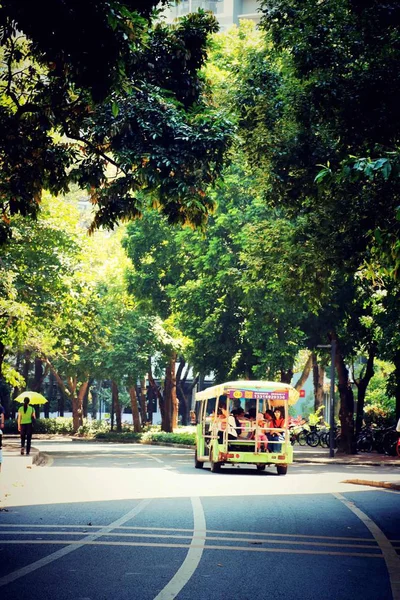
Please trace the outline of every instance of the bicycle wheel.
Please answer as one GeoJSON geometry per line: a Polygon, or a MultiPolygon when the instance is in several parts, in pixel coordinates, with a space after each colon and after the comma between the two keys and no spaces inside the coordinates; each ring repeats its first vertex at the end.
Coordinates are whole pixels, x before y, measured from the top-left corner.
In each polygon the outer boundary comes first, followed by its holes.
{"type": "Polygon", "coordinates": [[[317,432],[313,431],[308,434],[306,438],[307,445],[314,447],[318,446],[320,440],[319,436],[317,432]]]}
{"type": "Polygon", "coordinates": [[[322,432],[319,437],[320,437],[319,444],[320,442],[321,447],[329,447],[330,445],[330,441],[329,432],[322,432]]]}
{"type": "Polygon", "coordinates": [[[379,429],[374,432],[374,437],[373,448],[377,453],[382,454],[384,453],[384,447],[383,443],[384,433],[382,429],[379,429]]]}
{"type": "Polygon", "coordinates": [[[390,456],[396,456],[397,450],[396,445],[397,447],[397,432],[393,430],[391,431],[389,430],[384,437],[383,443],[384,447],[385,454],[389,455],[390,456]]]}
{"type": "Polygon", "coordinates": [[[302,431],[298,434],[297,439],[300,446],[305,446],[307,443],[307,438],[308,432],[306,431],[302,431]]]}
{"type": "Polygon", "coordinates": [[[361,452],[368,452],[368,453],[372,451],[372,438],[365,435],[361,435],[357,440],[356,445],[357,450],[361,452]]]}

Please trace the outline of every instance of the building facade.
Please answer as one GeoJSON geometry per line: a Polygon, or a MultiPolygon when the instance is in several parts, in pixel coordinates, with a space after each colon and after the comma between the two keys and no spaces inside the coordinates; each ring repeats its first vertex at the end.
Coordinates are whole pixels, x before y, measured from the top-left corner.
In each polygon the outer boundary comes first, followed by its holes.
{"type": "Polygon", "coordinates": [[[191,12],[196,12],[200,8],[214,13],[220,25],[221,30],[225,30],[235,24],[237,25],[241,19],[247,19],[258,23],[260,19],[260,13],[258,12],[259,4],[258,0],[182,0],[178,3],[163,11],[168,23],[191,12]]]}

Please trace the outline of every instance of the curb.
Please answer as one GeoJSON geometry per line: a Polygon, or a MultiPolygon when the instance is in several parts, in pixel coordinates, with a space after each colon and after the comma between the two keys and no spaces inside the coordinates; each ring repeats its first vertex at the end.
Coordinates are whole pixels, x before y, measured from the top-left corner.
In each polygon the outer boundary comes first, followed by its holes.
{"type": "Polygon", "coordinates": [[[298,458],[294,457],[294,463],[313,464],[319,464],[330,465],[334,464],[355,466],[360,465],[366,466],[387,467],[400,467],[400,461],[387,462],[379,461],[359,461],[343,460],[324,458],[298,458]]]}
{"type": "Polygon", "coordinates": [[[382,481],[375,481],[355,479],[348,479],[350,480],[345,480],[341,483],[348,483],[358,485],[362,485],[381,488],[391,489],[398,490],[400,491],[400,484],[382,481]]]}

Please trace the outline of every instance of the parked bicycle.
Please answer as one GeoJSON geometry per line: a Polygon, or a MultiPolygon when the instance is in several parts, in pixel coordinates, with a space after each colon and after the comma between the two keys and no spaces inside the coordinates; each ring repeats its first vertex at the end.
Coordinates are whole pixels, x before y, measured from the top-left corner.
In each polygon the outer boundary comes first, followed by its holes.
{"type": "Polygon", "coordinates": [[[317,447],[320,443],[320,436],[322,432],[320,433],[317,426],[305,423],[305,424],[290,427],[290,440],[293,446],[297,442],[300,446],[304,446],[317,447]]]}
{"type": "MultiPolygon", "coordinates": [[[[320,445],[323,447],[329,448],[330,446],[330,429],[329,427],[320,433],[320,445]]],[[[340,440],[340,427],[335,427],[334,430],[333,447],[336,448],[339,446],[340,440]]]]}

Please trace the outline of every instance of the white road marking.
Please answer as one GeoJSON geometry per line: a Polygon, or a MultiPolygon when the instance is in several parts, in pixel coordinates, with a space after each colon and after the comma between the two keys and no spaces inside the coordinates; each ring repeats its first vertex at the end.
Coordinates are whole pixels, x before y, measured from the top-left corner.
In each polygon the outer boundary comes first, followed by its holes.
{"type": "MultiPolygon", "coordinates": [[[[309,539],[324,540],[342,540],[346,542],[353,541],[357,541],[376,544],[375,539],[364,537],[336,536],[311,535],[303,534],[292,534],[276,532],[232,531],[234,530],[207,530],[207,534],[214,534],[254,536],[309,539]]],[[[88,529],[88,527],[95,529],[107,528],[107,525],[82,525],[56,524],[52,525],[46,524],[2,524],[0,527],[0,533],[11,533],[15,534],[20,533],[28,534],[30,528],[34,530],[41,529],[56,529],[61,528],[61,530],[72,529],[88,529]],[[16,528],[20,528],[19,532],[11,531],[16,528]]],[[[133,526],[121,526],[117,529],[133,531],[146,531],[185,532],[193,534],[193,528],[174,528],[141,526],[137,527],[133,526]]],[[[38,533],[45,533],[44,531],[38,533]]]]}
{"type": "MultiPolygon", "coordinates": [[[[275,539],[267,538],[255,540],[251,538],[241,537],[229,537],[213,536],[207,535],[207,541],[231,542],[233,541],[242,543],[259,544],[277,544],[309,546],[355,548],[364,548],[377,549],[377,543],[374,539],[366,540],[364,544],[344,543],[341,540],[338,544],[330,541],[297,541],[286,539],[275,539]]],[[[129,533],[111,532],[103,535],[108,537],[131,538],[154,538],[159,539],[163,538],[172,539],[185,540],[189,538],[193,540],[199,541],[195,534],[191,535],[179,534],[164,534],[156,533],[152,534],[146,533],[129,533]]],[[[75,531],[39,531],[40,534],[48,536],[83,536],[85,532],[75,531]]],[[[20,543],[22,544],[29,543],[35,540],[43,540],[43,538],[26,539],[30,532],[22,531],[9,532],[13,535],[22,535],[25,537],[21,540],[10,540],[10,543],[20,543]]],[[[50,540],[46,543],[53,543],[55,540],[50,540]]],[[[6,539],[0,542],[9,543],[6,539]]],[[[69,541],[65,543],[76,543],[69,541]]],[[[77,540],[78,543],[82,540],[77,540]]]]}
{"type": "Polygon", "coordinates": [[[93,542],[98,538],[109,533],[114,529],[133,518],[150,504],[151,500],[143,500],[134,508],[125,515],[118,519],[99,531],[87,536],[82,539],[55,552],[39,560],[0,578],[0,587],[1,587],[29,574],[46,565],[59,559],[83,546],[88,542],[93,542]]]}
{"type": "MultiPolygon", "coordinates": [[[[189,544],[173,543],[172,544],[164,543],[131,542],[95,541],[67,541],[53,540],[50,542],[31,540],[18,541],[14,540],[1,541],[2,545],[47,545],[50,543],[53,545],[60,545],[69,544],[76,549],[77,547],[88,546],[132,547],[151,548],[186,548],[203,552],[209,550],[249,552],[297,554],[314,555],[341,556],[345,556],[369,558],[384,558],[383,553],[361,552],[346,552],[326,550],[316,550],[312,549],[308,550],[293,548],[268,547],[268,548],[248,546],[204,545],[201,540],[201,544],[193,543],[189,544]]],[[[180,589],[190,580],[186,576],[186,581],[182,585],[180,589]]],[[[166,565],[158,568],[170,568],[166,565]]],[[[162,596],[157,596],[155,600],[159,598],[162,596]]],[[[170,600],[173,598],[168,596],[170,600]]]]}
{"type": "Polygon", "coordinates": [[[147,454],[137,454],[137,456],[142,456],[146,458],[148,460],[153,460],[161,464],[164,464],[164,461],[155,456],[153,456],[149,454],[145,453],[147,454]]]}
{"type": "Polygon", "coordinates": [[[389,540],[382,531],[368,515],[355,506],[354,502],[349,501],[341,493],[332,493],[339,500],[360,519],[372,534],[381,550],[387,566],[392,592],[393,600],[400,600],[400,556],[399,556],[389,540]]]}
{"type": "Polygon", "coordinates": [[[173,600],[179,593],[190,579],[196,570],[200,561],[204,550],[206,537],[206,523],[203,509],[200,498],[191,498],[194,521],[194,529],[192,541],[187,555],[181,566],[169,583],[159,593],[154,600],[173,600]]]}

